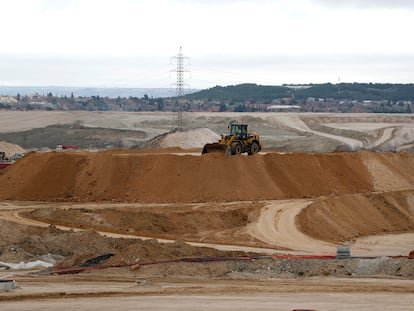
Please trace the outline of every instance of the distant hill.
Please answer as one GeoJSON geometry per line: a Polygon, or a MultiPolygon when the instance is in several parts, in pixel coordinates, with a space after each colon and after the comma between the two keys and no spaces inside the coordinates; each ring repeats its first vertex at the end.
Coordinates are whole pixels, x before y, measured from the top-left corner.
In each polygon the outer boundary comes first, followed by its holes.
{"type": "Polygon", "coordinates": [[[281,86],[268,86],[253,84],[243,84],[232,86],[225,86],[227,87],[218,86],[187,95],[186,97],[190,99],[228,100],[241,101],[245,100],[254,101],[267,101],[279,98],[289,97],[293,97],[297,99],[305,99],[309,97],[320,98],[348,99],[353,100],[414,100],[414,84],[383,84],[361,83],[348,83],[334,84],[328,83],[326,84],[312,84],[304,86],[287,85],[281,86]]]}
{"type": "Polygon", "coordinates": [[[259,100],[257,99],[267,100],[265,99],[271,100],[277,98],[289,97],[290,88],[279,86],[266,86],[254,84],[240,84],[240,85],[221,87],[223,86],[218,86],[208,89],[202,90],[188,95],[185,97],[192,99],[200,99],[223,100],[232,100],[236,101],[253,100],[259,100]]]}
{"type": "MultiPolygon", "coordinates": [[[[104,88],[82,87],[49,86],[0,86],[0,95],[15,96],[19,93],[21,96],[26,95],[31,95],[35,94],[44,95],[51,93],[56,96],[65,96],[69,97],[73,93],[75,97],[86,97],[95,96],[115,98],[118,97],[136,97],[141,98],[145,95],[156,98],[161,97],[171,97],[175,96],[175,88],[104,88]]],[[[189,90],[190,93],[198,90],[189,90]]]]}
{"type": "MultiPolygon", "coordinates": [[[[274,100],[288,97],[300,100],[306,99],[310,97],[317,98],[331,98],[339,100],[343,99],[360,101],[367,100],[387,100],[394,101],[405,100],[414,101],[414,84],[391,84],[355,83],[345,83],[335,84],[328,83],[324,84],[294,85],[273,86],[252,84],[244,84],[225,86],[217,86],[203,90],[189,89],[186,98],[194,100],[222,100],[240,102],[248,101],[257,102],[270,102],[274,100]]],[[[0,86],[0,95],[16,96],[17,94],[24,95],[31,95],[35,94],[44,95],[51,93],[55,96],[65,96],[69,97],[72,93],[76,97],[89,97],[98,95],[102,97],[115,98],[119,97],[123,98],[134,97],[141,98],[145,96],[156,98],[175,97],[175,88],[103,88],[81,87],[47,86],[0,86]]]]}

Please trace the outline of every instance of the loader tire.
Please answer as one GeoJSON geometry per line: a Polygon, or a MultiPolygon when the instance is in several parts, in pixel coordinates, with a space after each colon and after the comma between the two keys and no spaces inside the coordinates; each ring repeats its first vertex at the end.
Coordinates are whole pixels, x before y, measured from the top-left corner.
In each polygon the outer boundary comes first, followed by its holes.
{"type": "Polygon", "coordinates": [[[250,146],[249,150],[248,151],[248,155],[253,155],[259,152],[259,146],[257,142],[253,142],[250,146]]]}
{"type": "Polygon", "coordinates": [[[240,143],[238,142],[233,142],[231,146],[231,154],[233,155],[237,155],[242,153],[242,147],[240,143]]]}

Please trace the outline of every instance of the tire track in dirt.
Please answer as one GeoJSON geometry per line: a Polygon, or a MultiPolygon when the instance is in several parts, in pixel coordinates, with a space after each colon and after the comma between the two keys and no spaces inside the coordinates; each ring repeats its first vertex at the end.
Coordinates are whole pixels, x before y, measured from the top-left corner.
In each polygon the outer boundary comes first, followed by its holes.
{"type": "MultiPolygon", "coordinates": [[[[276,253],[297,255],[306,254],[335,254],[337,245],[313,238],[301,232],[296,223],[296,216],[313,201],[309,199],[289,200],[266,201],[256,222],[247,225],[245,232],[254,238],[270,246],[268,247],[257,247],[238,245],[221,244],[202,242],[186,241],[190,246],[207,247],[225,251],[240,251],[267,254],[272,254],[276,253]]],[[[352,253],[359,256],[371,256],[406,255],[407,249],[411,249],[410,244],[414,237],[414,233],[379,235],[359,238],[349,243],[352,247],[352,253]]],[[[19,224],[38,227],[49,227],[50,223],[24,217],[20,213],[24,211],[30,211],[37,208],[45,208],[41,205],[27,205],[27,202],[23,205],[9,203],[0,205],[0,219],[19,224]]],[[[94,230],[101,235],[113,238],[125,238],[147,240],[155,237],[139,236],[131,234],[124,234],[101,230],[94,230]]],[[[91,229],[87,228],[80,228],[58,225],[54,227],[64,231],[72,230],[78,232],[91,229]]],[[[174,243],[176,239],[155,238],[159,243],[174,243]]],[[[117,204],[103,205],[91,205],[91,208],[114,208],[117,204]]],[[[67,204],[61,208],[68,208],[67,204]]]]}
{"type": "Polygon", "coordinates": [[[300,232],[295,222],[296,216],[305,208],[312,203],[312,200],[284,200],[280,201],[271,201],[269,204],[262,208],[261,213],[256,223],[248,225],[247,232],[256,239],[275,247],[281,247],[290,249],[294,252],[305,253],[335,253],[337,247],[333,244],[329,243],[312,238],[300,232]]]}
{"type": "Polygon", "coordinates": [[[308,127],[304,121],[297,116],[285,116],[287,117],[277,119],[285,126],[294,129],[301,132],[310,133],[320,136],[335,140],[347,145],[353,149],[353,150],[357,150],[363,148],[363,143],[359,140],[342,136],[335,135],[327,133],[314,130],[308,127]]]}
{"type": "MultiPolygon", "coordinates": [[[[224,251],[236,251],[260,253],[265,254],[286,253],[290,253],[292,252],[280,251],[275,248],[255,247],[250,246],[232,245],[210,243],[185,241],[188,245],[199,247],[208,247],[224,251]]],[[[0,219],[23,225],[39,227],[47,227],[51,225],[50,223],[27,218],[20,215],[21,211],[26,211],[33,210],[33,208],[15,206],[15,210],[0,211],[0,219]]],[[[100,235],[112,238],[123,238],[147,240],[154,239],[161,243],[173,243],[178,240],[172,239],[157,238],[130,234],[123,234],[100,230],[94,230],[100,235]]],[[[65,231],[71,231],[79,232],[89,230],[88,228],[81,228],[58,225],[53,225],[58,229],[65,231]]],[[[11,205],[7,207],[10,209],[11,205]]]]}
{"type": "Polygon", "coordinates": [[[395,138],[395,135],[396,131],[401,127],[388,127],[386,128],[382,128],[380,129],[376,139],[369,147],[370,148],[376,148],[381,146],[393,139],[395,138]]]}
{"type": "MultiPolygon", "coordinates": [[[[295,219],[302,209],[307,207],[313,200],[282,200],[280,201],[267,201],[267,203],[263,208],[257,222],[251,224],[246,228],[246,232],[255,238],[269,245],[269,247],[257,247],[238,245],[219,244],[213,243],[186,241],[189,245],[201,247],[209,247],[224,251],[235,251],[256,252],[266,254],[282,253],[289,254],[322,253],[335,253],[335,245],[329,243],[314,239],[300,232],[296,226],[295,219]]],[[[51,225],[49,223],[31,219],[21,216],[20,212],[34,209],[30,207],[14,205],[15,209],[11,210],[10,204],[7,209],[0,212],[0,218],[9,221],[20,224],[31,226],[46,227],[51,225]]],[[[130,238],[146,240],[154,237],[115,233],[102,230],[95,230],[101,235],[113,238],[130,238]]],[[[59,225],[55,225],[56,228],[66,231],[81,231],[88,230],[88,228],[79,228],[59,225]]],[[[159,243],[172,243],[177,241],[172,239],[155,238],[159,243]]],[[[111,204],[108,206],[112,207],[115,205],[111,204]]]]}

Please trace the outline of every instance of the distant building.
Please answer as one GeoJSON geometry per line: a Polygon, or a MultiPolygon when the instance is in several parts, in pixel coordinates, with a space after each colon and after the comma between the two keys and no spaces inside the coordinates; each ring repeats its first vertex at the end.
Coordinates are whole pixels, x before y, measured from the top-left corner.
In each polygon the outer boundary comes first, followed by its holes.
{"type": "Polygon", "coordinates": [[[301,107],[297,105],[271,105],[267,107],[267,110],[270,112],[283,112],[281,111],[288,112],[297,112],[301,107]]]}
{"type": "Polygon", "coordinates": [[[0,103],[9,104],[14,104],[18,102],[17,99],[11,96],[0,96],[0,103]]]}
{"type": "Polygon", "coordinates": [[[283,86],[291,89],[298,90],[303,89],[307,89],[312,87],[312,85],[304,85],[288,84],[283,84],[283,86]]]}

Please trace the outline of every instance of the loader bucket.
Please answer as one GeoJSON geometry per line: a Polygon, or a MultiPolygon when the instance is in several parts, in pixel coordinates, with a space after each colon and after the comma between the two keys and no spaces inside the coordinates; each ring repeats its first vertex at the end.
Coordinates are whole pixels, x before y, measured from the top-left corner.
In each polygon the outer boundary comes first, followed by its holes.
{"type": "Polygon", "coordinates": [[[231,154],[231,150],[230,149],[226,144],[216,143],[212,143],[204,145],[202,152],[202,154],[211,153],[219,153],[227,155],[231,154]]]}

